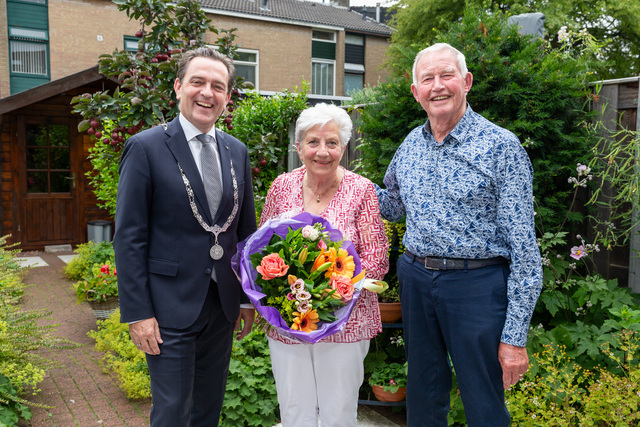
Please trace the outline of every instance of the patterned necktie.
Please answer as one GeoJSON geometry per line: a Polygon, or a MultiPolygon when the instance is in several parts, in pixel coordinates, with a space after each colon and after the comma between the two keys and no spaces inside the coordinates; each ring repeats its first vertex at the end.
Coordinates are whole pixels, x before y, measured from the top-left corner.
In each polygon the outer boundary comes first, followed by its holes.
{"type": "Polygon", "coordinates": [[[203,181],[205,188],[207,200],[212,218],[214,218],[219,206],[222,196],[222,189],[221,176],[217,159],[216,149],[212,141],[212,136],[205,134],[201,134],[196,137],[202,144],[202,149],[200,157],[203,181]]]}

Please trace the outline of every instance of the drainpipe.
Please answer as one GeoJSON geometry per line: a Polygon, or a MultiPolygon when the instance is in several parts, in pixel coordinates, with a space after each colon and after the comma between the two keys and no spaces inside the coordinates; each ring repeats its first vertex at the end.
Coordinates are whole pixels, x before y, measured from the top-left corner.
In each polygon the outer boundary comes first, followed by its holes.
{"type": "Polygon", "coordinates": [[[376,22],[380,23],[380,19],[381,9],[380,3],[376,3],[376,22]]]}

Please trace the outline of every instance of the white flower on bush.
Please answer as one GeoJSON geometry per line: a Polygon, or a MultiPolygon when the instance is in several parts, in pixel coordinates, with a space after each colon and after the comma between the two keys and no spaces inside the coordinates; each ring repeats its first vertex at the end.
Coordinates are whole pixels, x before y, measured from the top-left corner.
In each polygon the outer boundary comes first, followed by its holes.
{"type": "Polygon", "coordinates": [[[570,31],[569,33],[567,30],[567,26],[562,26],[558,32],[558,40],[559,42],[563,42],[569,38],[570,31]]]}

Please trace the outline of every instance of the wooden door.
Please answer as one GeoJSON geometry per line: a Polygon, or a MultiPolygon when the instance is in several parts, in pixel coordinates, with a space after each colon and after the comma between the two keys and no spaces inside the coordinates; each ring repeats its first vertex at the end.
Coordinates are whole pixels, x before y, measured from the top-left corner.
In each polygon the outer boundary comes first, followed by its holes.
{"type": "Polygon", "coordinates": [[[76,182],[78,169],[77,143],[75,124],[64,118],[54,118],[38,119],[24,116],[18,119],[17,134],[18,139],[19,187],[18,216],[20,220],[17,230],[22,249],[42,249],[48,245],[73,244],[81,241],[81,226],[79,222],[79,202],[76,182]]]}

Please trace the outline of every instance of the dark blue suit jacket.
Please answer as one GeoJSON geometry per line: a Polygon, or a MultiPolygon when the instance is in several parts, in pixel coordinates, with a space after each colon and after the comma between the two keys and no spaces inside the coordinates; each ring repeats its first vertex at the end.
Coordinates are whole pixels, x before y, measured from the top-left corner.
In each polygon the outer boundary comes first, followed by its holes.
{"type": "MultiPolygon", "coordinates": [[[[202,228],[193,215],[178,164],[182,167],[193,189],[198,210],[207,224],[212,224],[202,180],[177,117],[166,126],[154,127],[128,139],[122,155],[115,221],[114,247],[116,255],[121,316],[121,322],[130,322],[155,317],[161,327],[184,329],[191,325],[199,315],[209,288],[211,270],[214,263],[208,252],[214,243],[213,235],[202,228]]],[[[221,228],[231,214],[234,203],[231,162],[236,173],[239,209],[234,220],[226,232],[219,234],[219,243],[224,249],[224,257],[215,263],[219,293],[225,316],[232,323],[238,318],[240,302],[248,302],[230,265],[231,256],[235,253],[237,243],[257,230],[249,160],[247,149],[240,141],[216,129],[216,137],[223,175],[223,198],[214,220],[221,228]]]]}

